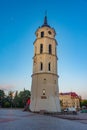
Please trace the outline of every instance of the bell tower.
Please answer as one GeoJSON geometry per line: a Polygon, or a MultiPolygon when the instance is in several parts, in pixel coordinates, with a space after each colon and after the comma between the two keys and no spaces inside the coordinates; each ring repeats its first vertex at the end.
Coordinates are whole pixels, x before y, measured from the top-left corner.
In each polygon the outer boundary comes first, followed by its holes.
{"type": "Polygon", "coordinates": [[[54,29],[49,26],[47,22],[47,16],[44,17],[44,22],[42,26],[37,29],[35,33],[36,37],[36,40],[34,42],[34,49],[33,66],[32,82],[31,91],[31,97],[30,110],[34,112],[38,112],[42,110],[49,112],[60,112],[59,92],[58,87],[58,82],[57,67],[57,63],[58,57],[57,59],[57,54],[56,50],[57,42],[55,38],[56,33],[54,29]]]}

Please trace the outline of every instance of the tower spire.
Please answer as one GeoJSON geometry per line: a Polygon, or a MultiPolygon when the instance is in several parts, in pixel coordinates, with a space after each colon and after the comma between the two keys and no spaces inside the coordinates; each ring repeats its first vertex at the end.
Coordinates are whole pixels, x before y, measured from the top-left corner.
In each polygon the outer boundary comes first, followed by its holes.
{"type": "Polygon", "coordinates": [[[44,19],[44,25],[47,25],[47,16],[45,16],[44,19]]]}
{"type": "Polygon", "coordinates": [[[44,23],[43,23],[42,27],[46,26],[49,27],[51,26],[48,25],[47,18],[47,11],[45,11],[44,23]]]}

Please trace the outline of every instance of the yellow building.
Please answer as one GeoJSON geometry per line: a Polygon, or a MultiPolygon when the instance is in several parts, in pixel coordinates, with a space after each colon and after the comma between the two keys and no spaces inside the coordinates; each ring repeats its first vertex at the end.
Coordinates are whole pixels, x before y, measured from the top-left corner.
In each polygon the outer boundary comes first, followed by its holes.
{"type": "Polygon", "coordinates": [[[75,107],[77,109],[81,108],[80,107],[80,97],[74,92],[70,92],[66,93],[61,93],[60,92],[59,97],[61,104],[62,109],[68,108],[71,107],[75,107]]]}

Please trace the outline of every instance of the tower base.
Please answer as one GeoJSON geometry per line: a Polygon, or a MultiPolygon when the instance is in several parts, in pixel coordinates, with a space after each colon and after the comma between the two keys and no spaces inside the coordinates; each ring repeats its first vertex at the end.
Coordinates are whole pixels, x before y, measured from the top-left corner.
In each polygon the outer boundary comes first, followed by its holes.
{"type": "Polygon", "coordinates": [[[33,112],[38,112],[42,111],[49,112],[61,112],[60,108],[60,104],[58,98],[54,97],[56,98],[50,97],[48,98],[50,99],[37,99],[31,102],[30,106],[30,110],[33,112]]]}
{"type": "Polygon", "coordinates": [[[44,73],[40,74],[42,73],[38,74],[36,74],[32,75],[32,84],[31,93],[31,97],[30,110],[33,112],[38,112],[42,111],[51,112],[61,112],[60,105],[60,103],[58,95],[58,85],[57,87],[58,81],[58,76],[54,74],[44,73]],[[45,92],[43,95],[43,90],[45,90],[45,92]]]}

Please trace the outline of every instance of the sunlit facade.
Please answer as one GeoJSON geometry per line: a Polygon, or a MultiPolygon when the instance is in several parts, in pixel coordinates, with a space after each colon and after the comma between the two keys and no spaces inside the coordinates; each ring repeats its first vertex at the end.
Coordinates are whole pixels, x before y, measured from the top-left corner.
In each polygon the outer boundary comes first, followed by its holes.
{"type": "Polygon", "coordinates": [[[44,24],[36,30],[35,35],[36,33],[36,40],[34,42],[34,49],[33,66],[32,82],[31,91],[31,100],[30,107],[31,111],[36,112],[43,110],[49,112],[60,112],[59,92],[58,87],[58,83],[57,66],[57,59],[58,61],[56,50],[57,42],[55,38],[56,33],[54,29],[49,26],[47,22],[47,16],[45,16],[44,20],[44,24]]]}
{"type": "Polygon", "coordinates": [[[71,107],[75,107],[77,109],[81,108],[80,107],[80,97],[74,92],[70,92],[66,93],[61,93],[60,92],[59,97],[61,104],[62,109],[68,108],[71,107]]]}

